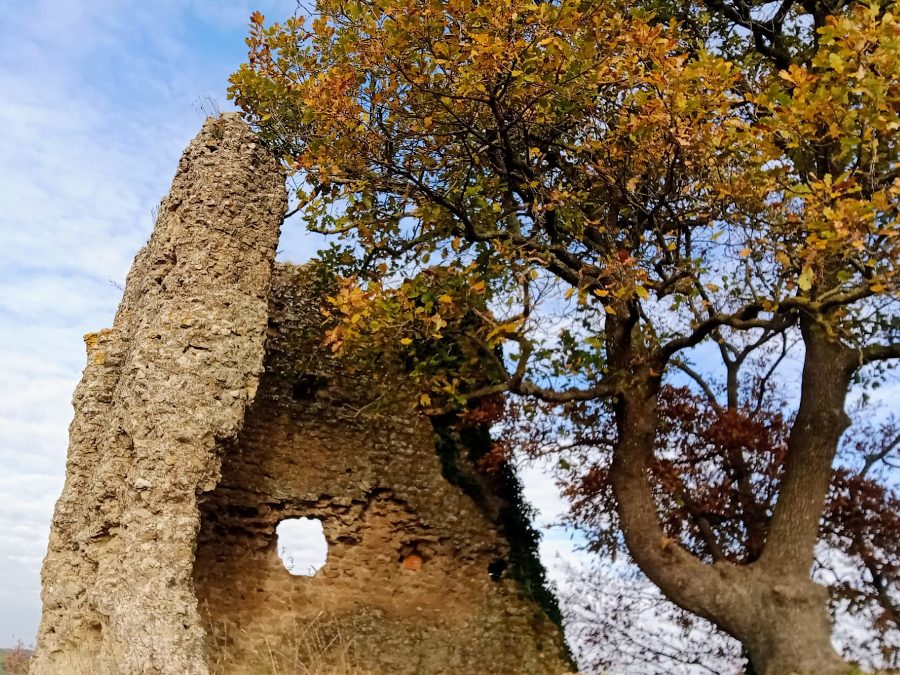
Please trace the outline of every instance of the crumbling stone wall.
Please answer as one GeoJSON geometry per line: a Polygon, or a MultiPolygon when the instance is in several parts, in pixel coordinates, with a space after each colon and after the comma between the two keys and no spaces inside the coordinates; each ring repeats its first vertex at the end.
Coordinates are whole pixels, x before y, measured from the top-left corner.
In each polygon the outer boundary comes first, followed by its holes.
{"type": "Polygon", "coordinates": [[[405,392],[388,354],[376,372],[347,374],[340,364],[318,353],[322,335],[315,269],[278,266],[273,287],[265,373],[234,450],[224,458],[220,486],[204,496],[195,577],[202,615],[207,623],[210,663],[221,673],[263,672],[273,662],[280,673],[299,663],[362,672],[401,674],[460,673],[550,674],[568,672],[558,628],[508,573],[509,544],[493,514],[444,477],[431,422],[413,413],[412,392],[405,392]],[[277,555],[275,529],[281,520],[294,517],[320,518],[328,545],[327,564],[312,577],[291,576],[277,555]]]}
{"type": "Polygon", "coordinates": [[[75,394],[66,483],[56,508],[42,576],[44,609],[32,671],[36,673],[495,673],[560,673],[569,671],[559,628],[506,570],[510,542],[496,511],[498,495],[478,501],[443,476],[435,432],[429,421],[415,414],[398,368],[387,355],[378,370],[354,373],[321,353],[321,288],[314,267],[274,266],[274,254],[286,198],[280,167],[236,116],[209,120],[182,158],[170,195],[163,201],[152,239],[137,257],[112,329],[87,336],[88,366],[75,394]],[[291,576],[277,556],[275,528],[284,518],[305,516],[321,519],[329,546],[327,563],[313,578],[291,576]]]}
{"type": "Polygon", "coordinates": [[[42,574],[43,612],[32,673],[207,673],[203,645],[204,636],[192,587],[194,549],[199,522],[198,495],[217,486],[221,453],[240,430],[245,408],[254,395],[263,362],[268,296],[279,229],[287,200],[280,166],[235,115],[209,120],[182,156],[169,196],[161,203],[153,236],[135,260],[113,328],[86,336],[88,363],[75,395],[65,487],[54,511],[49,547],[42,574]]]}

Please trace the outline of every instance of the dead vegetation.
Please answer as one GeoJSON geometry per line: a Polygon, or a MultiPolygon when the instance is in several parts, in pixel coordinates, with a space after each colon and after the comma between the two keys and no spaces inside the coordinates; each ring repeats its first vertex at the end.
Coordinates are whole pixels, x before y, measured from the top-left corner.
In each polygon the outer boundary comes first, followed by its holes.
{"type": "Polygon", "coordinates": [[[208,662],[211,675],[231,675],[242,672],[248,663],[256,664],[254,672],[263,675],[372,675],[371,671],[364,670],[352,664],[351,655],[352,639],[342,633],[338,624],[321,612],[312,621],[295,614],[291,620],[291,630],[284,634],[289,636],[276,641],[265,638],[258,642],[253,654],[236,654],[233,648],[234,639],[230,636],[228,626],[207,621],[208,647],[208,662]]]}

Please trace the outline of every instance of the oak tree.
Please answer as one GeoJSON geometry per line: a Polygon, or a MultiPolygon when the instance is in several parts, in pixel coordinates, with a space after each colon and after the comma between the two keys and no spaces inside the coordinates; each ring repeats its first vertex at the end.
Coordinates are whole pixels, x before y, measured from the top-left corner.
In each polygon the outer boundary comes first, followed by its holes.
{"type": "Polygon", "coordinates": [[[832,647],[825,590],[810,578],[834,458],[848,421],[844,408],[850,384],[900,357],[898,314],[900,31],[896,6],[819,0],[666,2],[470,0],[321,0],[303,14],[272,24],[253,14],[248,62],[232,76],[230,94],[298,179],[298,208],[309,229],[338,238],[326,258],[350,279],[333,301],[332,349],[344,351],[389,345],[408,352],[424,408],[441,409],[487,394],[505,392],[551,403],[589,401],[608,406],[616,429],[609,473],[619,524],[632,559],[669,599],[742,641],[758,673],[843,673],[848,668],[832,647]],[[655,503],[650,467],[665,418],[660,396],[672,374],[710,346],[732,344],[735,357],[780,335],[798,336],[803,352],[801,383],[785,444],[784,468],[764,543],[754,560],[705,559],[667,535],[655,503]]]}

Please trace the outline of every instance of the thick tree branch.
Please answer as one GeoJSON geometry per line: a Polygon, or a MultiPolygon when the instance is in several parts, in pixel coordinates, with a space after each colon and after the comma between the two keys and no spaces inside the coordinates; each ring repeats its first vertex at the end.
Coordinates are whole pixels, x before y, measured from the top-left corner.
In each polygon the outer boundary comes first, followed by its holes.
{"type": "Polygon", "coordinates": [[[860,356],[860,365],[863,365],[880,361],[895,359],[900,359],[900,343],[883,345],[872,345],[864,348],[859,352],[860,356]]]}
{"type": "Polygon", "coordinates": [[[844,409],[844,404],[854,369],[853,352],[842,345],[809,317],[802,317],[800,324],[806,350],[801,382],[801,395],[797,415],[790,433],[785,470],[761,562],[778,573],[807,580],[814,561],[814,549],[818,538],[820,521],[832,476],[832,466],[840,438],[850,421],[844,409]]]}
{"type": "Polygon", "coordinates": [[[699,344],[717,329],[721,327],[728,327],[740,330],[759,328],[776,333],[790,326],[796,319],[792,311],[808,305],[802,299],[792,298],[782,302],[772,310],[772,316],[764,319],[757,318],[764,309],[760,303],[749,303],[732,314],[714,314],[698,324],[691,333],[669,341],[658,350],[658,357],[663,364],[667,363],[676,353],[699,344]]]}

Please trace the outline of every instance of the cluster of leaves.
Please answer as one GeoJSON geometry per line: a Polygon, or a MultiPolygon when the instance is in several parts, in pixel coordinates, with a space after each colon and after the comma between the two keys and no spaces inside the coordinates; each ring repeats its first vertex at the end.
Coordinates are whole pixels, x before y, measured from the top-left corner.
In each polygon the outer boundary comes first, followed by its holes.
{"type": "Polygon", "coordinates": [[[461,408],[465,402],[462,394],[479,390],[482,397],[490,394],[493,385],[505,379],[505,368],[499,348],[521,323],[521,318],[509,318],[500,322],[488,308],[489,292],[485,281],[472,283],[459,264],[430,268],[411,278],[390,286],[379,280],[373,280],[364,288],[354,281],[345,279],[333,294],[328,296],[325,312],[332,320],[333,327],[327,333],[325,342],[334,353],[353,357],[346,359],[351,366],[354,362],[372,363],[384,358],[387,353],[396,355],[422,390],[419,404],[435,413],[441,408],[461,408]]]}
{"type": "MultiPolygon", "coordinates": [[[[708,560],[727,560],[738,563],[748,563],[758,558],[765,542],[766,528],[777,493],[777,487],[786,454],[786,442],[789,426],[779,411],[761,411],[752,417],[741,411],[718,408],[686,387],[664,387],[660,400],[663,424],[657,440],[655,461],[649,466],[661,517],[667,535],[682,542],[693,552],[708,560]]],[[[610,447],[591,443],[579,433],[575,437],[568,463],[574,474],[567,482],[566,494],[572,504],[575,521],[582,526],[591,525],[593,549],[610,551],[621,547],[616,527],[597,528],[615,509],[609,478],[610,447]],[[576,447],[581,455],[574,455],[576,447]]]]}
{"type": "MultiPolygon", "coordinates": [[[[505,0],[492,2],[320,2],[310,27],[303,16],[266,27],[258,15],[249,39],[251,60],[232,77],[231,93],[305,182],[299,196],[309,229],[351,237],[365,266],[384,276],[410,261],[426,266],[431,255],[477,258],[479,264],[459,268],[474,283],[508,282],[535,267],[549,270],[585,303],[598,303],[604,313],[616,313],[619,300],[672,297],[674,307],[691,306],[687,321],[696,327],[712,311],[742,302],[744,312],[810,305],[822,310],[880,294],[890,301],[896,288],[897,232],[896,128],[900,42],[894,15],[876,7],[856,7],[846,16],[827,18],[810,63],[752,77],[724,57],[703,50],[690,54],[679,25],[654,22],[652,15],[627,16],[613,3],[533,3],[505,0]],[[824,173],[807,164],[823,146],[831,149],[824,173]]],[[[867,333],[893,328],[869,323],[867,333]]]]}
{"type": "Polygon", "coordinates": [[[760,173],[767,179],[760,194],[776,200],[766,214],[777,217],[766,224],[783,243],[775,252],[775,260],[786,269],[799,271],[794,277],[801,292],[808,292],[813,285],[820,286],[819,300],[845,293],[880,293],[896,283],[897,209],[900,187],[897,181],[897,140],[900,81],[896,80],[900,47],[900,26],[894,16],[878,6],[855,6],[846,16],[831,16],[817,32],[818,49],[807,64],[793,64],[777,74],[782,83],[770,82],[765,90],[747,95],[747,102],[757,105],[760,123],[753,126],[758,143],[770,145],[764,154],[782,158],[783,165],[760,173]],[[810,161],[822,155],[821,148],[827,148],[827,167],[810,166],[810,161]],[[885,246],[889,255],[880,254],[885,246]]]}
{"type": "Polygon", "coordinates": [[[838,564],[832,564],[825,553],[819,556],[817,575],[829,586],[833,610],[864,618],[879,637],[862,646],[872,662],[880,661],[890,668],[900,668],[900,517],[900,492],[898,488],[897,460],[900,447],[900,431],[893,417],[876,427],[864,424],[855,427],[843,444],[841,467],[836,470],[822,521],[823,551],[841,551],[846,558],[838,564]]]}

